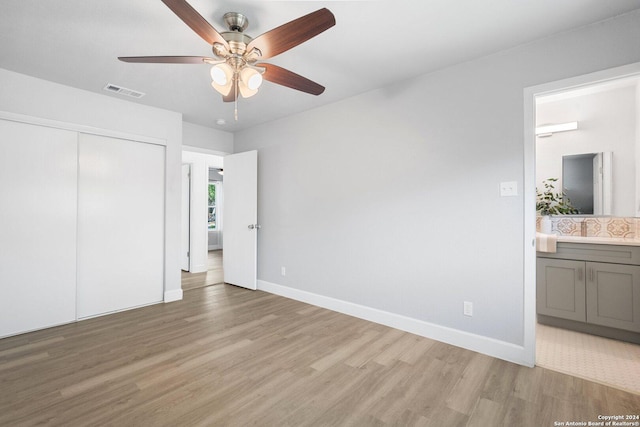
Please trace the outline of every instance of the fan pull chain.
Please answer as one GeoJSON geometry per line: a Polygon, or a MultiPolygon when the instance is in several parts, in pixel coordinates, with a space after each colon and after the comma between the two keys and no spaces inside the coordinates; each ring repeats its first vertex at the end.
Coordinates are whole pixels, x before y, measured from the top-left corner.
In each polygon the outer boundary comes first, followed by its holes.
{"type": "Polygon", "coordinates": [[[237,109],[238,101],[238,76],[236,71],[234,78],[235,76],[235,83],[234,88],[235,92],[234,109],[234,115],[235,121],[238,121],[238,107],[237,109]]]}

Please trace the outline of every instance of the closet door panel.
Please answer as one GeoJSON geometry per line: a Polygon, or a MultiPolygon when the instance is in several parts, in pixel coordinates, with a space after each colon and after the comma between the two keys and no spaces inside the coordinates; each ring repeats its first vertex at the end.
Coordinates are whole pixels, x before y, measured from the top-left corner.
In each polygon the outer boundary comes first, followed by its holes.
{"type": "Polygon", "coordinates": [[[0,121],[0,337],[74,321],[76,317],[76,244],[77,169],[77,133],[73,132],[4,120],[0,121]]]}
{"type": "Polygon", "coordinates": [[[162,301],[164,284],[164,179],[165,149],[161,146],[101,136],[80,134],[79,149],[78,222],[78,318],[84,318],[162,301]]]}

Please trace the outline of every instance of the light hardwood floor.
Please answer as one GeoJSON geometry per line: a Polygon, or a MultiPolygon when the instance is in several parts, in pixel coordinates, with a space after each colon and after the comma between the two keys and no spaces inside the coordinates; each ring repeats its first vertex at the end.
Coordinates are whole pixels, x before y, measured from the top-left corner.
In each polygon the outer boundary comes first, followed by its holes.
{"type": "Polygon", "coordinates": [[[183,291],[216,284],[220,284],[224,282],[223,265],[223,250],[213,250],[208,252],[207,271],[200,273],[191,273],[183,271],[181,273],[181,286],[183,291]]]}
{"type": "Polygon", "coordinates": [[[118,426],[343,426],[423,425],[436,426],[553,426],[555,421],[597,421],[598,415],[637,414],[640,410],[640,396],[540,368],[527,368],[390,328],[259,291],[250,291],[223,284],[186,291],[182,301],[156,305],[0,340],[0,426],[44,425],[87,426],[113,425],[118,426]]]}

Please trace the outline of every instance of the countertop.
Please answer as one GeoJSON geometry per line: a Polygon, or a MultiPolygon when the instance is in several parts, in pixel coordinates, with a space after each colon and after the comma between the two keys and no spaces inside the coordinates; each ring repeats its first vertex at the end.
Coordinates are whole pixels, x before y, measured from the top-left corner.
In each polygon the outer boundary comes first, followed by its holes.
{"type": "Polygon", "coordinates": [[[571,236],[567,236],[557,235],[557,242],[574,243],[604,244],[615,245],[640,246],[640,239],[634,238],[627,238],[605,237],[593,237],[571,236]]]}

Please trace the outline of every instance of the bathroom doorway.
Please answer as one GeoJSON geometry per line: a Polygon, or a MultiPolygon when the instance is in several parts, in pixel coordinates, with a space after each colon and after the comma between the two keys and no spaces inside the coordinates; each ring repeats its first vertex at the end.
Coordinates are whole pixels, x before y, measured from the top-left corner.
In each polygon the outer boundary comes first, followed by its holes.
{"type": "MultiPolygon", "coordinates": [[[[552,192],[559,198],[583,188],[592,200],[578,202],[577,215],[554,217],[552,231],[560,241],[586,237],[640,237],[640,228],[635,226],[639,218],[640,136],[637,131],[640,120],[640,63],[531,88],[525,92],[526,107],[533,110],[526,123],[527,129],[537,129],[525,138],[526,152],[530,157],[525,166],[525,210],[525,232],[531,231],[533,236],[538,225],[533,202],[536,198],[536,190],[544,192],[545,184],[552,184],[552,192]],[[584,177],[591,176],[590,182],[570,182],[575,173],[565,173],[563,166],[577,159],[586,164],[586,158],[591,162],[587,172],[580,175],[584,177]],[[543,132],[541,126],[570,125],[553,132],[543,132]],[[620,232],[625,236],[613,236],[620,232]],[[618,227],[616,221],[624,226],[618,227]]],[[[532,298],[527,300],[534,319],[536,365],[635,392],[640,394],[640,381],[628,373],[640,369],[640,345],[584,333],[558,326],[539,323],[536,307],[536,249],[525,248],[525,287],[532,298]]]]}

